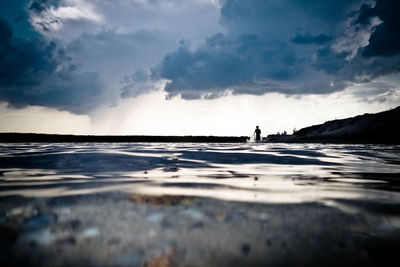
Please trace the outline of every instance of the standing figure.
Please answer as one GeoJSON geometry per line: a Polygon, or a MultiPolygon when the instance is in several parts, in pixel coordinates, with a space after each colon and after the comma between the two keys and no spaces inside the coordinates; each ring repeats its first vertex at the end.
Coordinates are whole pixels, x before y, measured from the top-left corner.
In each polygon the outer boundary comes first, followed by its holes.
{"type": "Polygon", "coordinates": [[[260,131],[259,126],[256,126],[256,128],[254,132],[256,135],[256,142],[260,142],[261,140],[261,129],[260,131]]]}

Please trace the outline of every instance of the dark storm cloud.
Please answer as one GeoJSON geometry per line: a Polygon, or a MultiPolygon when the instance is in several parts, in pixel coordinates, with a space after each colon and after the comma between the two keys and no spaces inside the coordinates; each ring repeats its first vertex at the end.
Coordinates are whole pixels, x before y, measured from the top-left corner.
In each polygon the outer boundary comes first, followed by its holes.
{"type": "Polygon", "coordinates": [[[2,1],[0,4],[0,17],[4,20],[8,21],[13,24],[11,26],[13,30],[13,34],[16,36],[38,36],[32,29],[28,20],[28,17],[26,12],[26,8],[29,4],[30,0],[14,0],[12,1],[2,1]]]}
{"type": "MultiPolygon", "coordinates": [[[[330,47],[326,47],[318,50],[313,66],[330,74],[348,81],[365,83],[382,76],[400,72],[400,28],[397,26],[400,25],[400,18],[395,11],[400,9],[400,1],[384,0],[379,0],[373,5],[362,5],[360,9],[349,16],[350,25],[355,33],[360,33],[364,29],[369,27],[373,29],[366,45],[361,47],[353,57],[349,59],[349,51],[343,50],[339,53],[330,47]],[[374,27],[373,25],[378,17],[381,23],[374,27]]],[[[375,84],[376,87],[381,84],[375,84]]],[[[366,85],[367,89],[370,86],[366,85]]]]}
{"type": "Polygon", "coordinates": [[[100,99],[105,89],[105,85],[101,80],[98,74],[86,72],[79,73],[75,65],[69,63],[70,59],[63,49],[58,48],[54,42],[48,42],[38,37],[27,39],[14,37],[12,29],[9,23],[3,19],[0,19],[0,100],[5,101],[11,106],[22,107],[29,105],[38,105],[47,106],[79,113],[83,113],[91,109],[99,103],[104,103],[104,99],[100,99]]]}
{"type": "Polygon", "coordinates": [[[66,69],[54,74],[43,82],[38,86],[22,87],[11,87],[1,88],[1,98],[9,103],[10,106],[20,108],[30,105],[36,105],[50,107],[62,110],[66,110],[78,114],[84,114],[97,107],[101,104],[107,103],[106,97],[102,95],[105,89],[104,83],[98,73],[82,73],[76,72],[66,69]]]}
{"type": "Polygon", "coordinates": [[[370,24],[373,17],[377,17],[382,20],[381,24],[377,26],[376,30],[372,34],[369,40],[369,45],[364,48],[363,55],[367,57],[378,56],[391,56],[400,52],[400,18],[399,14],[400,8],[400,1],[396,0],[378,0],[374,6],[363,5],[359,13],[360,13],[356,23],[363,24],[370,24]]]}
{"type": "Polygon", "coordinates": [[[30,86],[39,84],[42,77],[50,74],[55,70],[59,63],[59,61],[55,43],[51,42],[48,44],[39,39],[34,39],[28,40],[20,38],[14,38],[13,35],[12,29],[6,21],[0,18],[0,75],[0,87],[13,86],[30,86]]]}
{"type": "Polygon", "coordinates": [[[158,89],[156,85],[156,84],[151,81],[151,77],[149,72],[143,69],[136,69],[134,73],[130,76],[126,75],[123,78],[120,82],[121,86],[120,90],[120,94],[122,98],[126,98],[135,97],[141,94],[150,92],[158,89]]]}
{"type": "Polygon", "coordinates": [[[359,0],[326,0],[322,1],[308,0],[272,0],[268,1],[256,0],[227,0],[221,8],[221,23],[226,26],[231,33],[274,33],[280,36],[291,35],[297,28],[311,31],[323,29],[328,30],[336,27],[338,22],[340,22],[347,17],[348,13],[353,10],[358,8],[363,1],[359,0]]]}
{"type": "Polygon", "coordinates": [[[0,101],[6,101],[10,106],[21,107],[29,105],[47,106],[79,113],[85,113],[98,106],[113,104],[120,98],[133,97],[160,88],[159,83],[151,81],[150,68],[159,62],[167,52],[175,48],[178,40],[188,36],[196,42],[218,29],[218,8],[210,2],[193,0],[155,1],[135,1],[115,0],[112,4],[107,0],[72,1],[68,0],[16,0],[14,1],[2,1],[0,5],[0,16],[5,18],[1,20],[0,31],[0,101]],[[147,76],[147,81],[139,78],[144,72],[147,76]]]}
{"type": "Polygon", "coordinates": [[[34,12],[39,13],[40,13],[46,10],[47,8],[47,7],[46,3],[50,1],[46,0],[36,0],[31,2],[28,9],[34,12]]]}
{"type": "Polygon", "coordinates": [[[300,34],[298,35],[297,35],[293,38],[290,40],[294,43],[299,44],[304,44],[321,45],[325,44],[333,39],[332,36],[329,36],[325,34],[321,34],[314,36],[313,36],[309,34],[300,34]]]}
{"type": "Polygon", "coordinates": [[[108,30],[103,30],[94,34],[84,33],[69,43],[66,48],[67,53],[72,57],[74,62],[84,62],[80,68],[88,70],[95,69],[102,74],[102,77],[115,82],[114,87],[119,89],[118,95],[123,98],[135,97],[141,94],[160,89],[159,83],[151,81],[150,68],[164,56],[168,50],[172,50],[176,45],[175,41],[169,36],[164,33],[156,31],[139,31],[127,33],[120,33],[113,29],[108,30]],[[132,74],[128,74],[133,70],[135,70],[132,74]]]}
{"type": "Polygon", "coordinates": [[[376,78],[386,75],[400,72],[400,55],[398,54],[388,57],[375,57],[366,59],[360,52],[352,60],[347,60],[348,53],[335,53],[332,49],[326,48],[318,51],[313,68],[321,70],[330,75],[341,79],[345,81],[363,83],[369,82],[376,78]]]}
{"type": "Polygon", "coordinates": [[[341,90],[354,83],[365,83],[383,75],[400,72],[399,37],[399,20],[395,13],[399,6],[398,0],[379,1],[374,5],[373,0],[327,0],[323,1],[305,0],[221,0],[219,26],[217,22],[217,8],[209,2],[201,1],[133,1],[115,0],[112,5],[106,0],[79,1],[49,0],[16,0],[1,6],[0,12],[5,19],[0,19],[0,101],[7,101],[11,106],[42,105],[72,111],[78,113],[84,113],[100,105],[112,103],[115,97],[127,98],[155,90],[167,79],[165,90],[169,97],[180,95],[185,99],[212,98],[220,97],[229,93],[262,95],[268,92],[277,92],[290,95],[297,94],[325,94],[341,90]],[[193,46],[190,41],[181,41],[177,48],[177,40],[192,37],[193,46]]]}
{"type": "Polygon", "coordinates": [[[187,43],[183,42],[177,50],[168,54],[163,60],[161,64],[153,70],[154,77],[162,77],[172,81],[167,84],[165,89],[171,96],[179,94],[186,98],[199,98],[204,93],[213,97],[218,96],[225,88],[231,88],[236,93],[245,91],[249,93],[259,95],[264,93],[268,90],[278,91],[283,90],[280,86],[267,89],[265,85],[270,83],[263,78],[267,78],[277,81],[283,81],[297,77],[301,73],[300,68],[302,59],[298,58],[288,49],[284,49],[286,44],[273,42],[267,43],[265,39],[258,35],[242,35],[235,37],[218,34],[207,39],[206,43],[201,46],[196,50],[192,51],[187,43]]]}
{"type": "Polygon", "coordinates": [[[177,44],[165,34],[155,31],[138,31],[126,33],[122,33],[118,32],[114,29],[102,30],[93,34],[85,33],[74,39],[66,46],[67,53],[73,57],[74,61],[85,62],[83,67],[101,70],[105,76],[113,76],[120,81],[122,74],[133,69],[142,68],[142,69],[149,68],[162,58],[168,50],[173,49],[177,44]]]}
{"type": "Polygon", "coordinates": [[[230,92],[234,94],[263,94],[269,92],[278,92],[286,94],[324,94],[342,90],[355,82],[367,82],[382,75],[399,72],[399,58],[396,51],[398,34],[394,24],[400,25],[388,10],[391,5],[393,11],[399,5],[390,0],[385,4],[381,0],[373,7],[362,4],[368,1],[351,1],[343,0],[313,1],[309,0],[293,1],[287,0],[277,1],[239,0],[227,0],[222,7],[220,20],[227,30],[226,34],[217,34],[210,37],[202,44],[194,49],[185,43],[180,45],[178,49],[166,55],[159,65],[152,70],[153,79],[168,79],[165,89],[169,96],[180,95],[186,99],[217,97],[230,92]],[[383,39],[391,42],[382,50],[392,53],[392,58],[377,57],[371,61],[364,56],[383,55],[385,53],[376,54],[379,49],[377,39],[383,39]],[[383,23],[372,22],[369,18],[376,15],[383,23]],[[369,46],[364,40],[371,34],[369,46]],[[380,32],[383,27],[387,35],[383,36],[380,32]],[[371,12],[372,8],[380,11],[371,12]],[[347,26],[346,21],[352,22],[347,26]],[[374,55],[369,51],[375,51],[374,55]]]}

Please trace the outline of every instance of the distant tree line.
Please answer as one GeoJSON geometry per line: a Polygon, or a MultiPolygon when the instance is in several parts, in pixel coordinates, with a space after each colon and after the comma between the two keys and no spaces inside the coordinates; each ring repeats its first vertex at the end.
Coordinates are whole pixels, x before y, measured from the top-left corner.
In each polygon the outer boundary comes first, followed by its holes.
{"type": "MultiPolygon", "coordinates": [[[[287,133],[288,132],[284,131],[282,133],[278,131],[276,135],[287,135],[287,133]]],[[[295,135],[298,133],[298,130],[295,128],[294,127],[292,134],[295,135]]]]}

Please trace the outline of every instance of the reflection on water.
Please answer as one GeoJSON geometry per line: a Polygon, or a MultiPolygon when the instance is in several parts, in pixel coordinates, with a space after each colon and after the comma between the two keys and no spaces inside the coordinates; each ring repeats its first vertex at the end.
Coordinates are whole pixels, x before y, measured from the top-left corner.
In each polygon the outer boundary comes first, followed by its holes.
{"type": "Polygon", "coordinates": [[[162,194],[199,196],[238,201],[291,203],[313,201],[324,203],[349,203],[362,200],[377,203],[400,203],[400,146],[315,144],[213,144],[161,143],[85,144],[67,143],[69,144],[0,144],[0,195],[47,196],[56,196],[82,194],[116,190],[144,194],[162,194]]]}

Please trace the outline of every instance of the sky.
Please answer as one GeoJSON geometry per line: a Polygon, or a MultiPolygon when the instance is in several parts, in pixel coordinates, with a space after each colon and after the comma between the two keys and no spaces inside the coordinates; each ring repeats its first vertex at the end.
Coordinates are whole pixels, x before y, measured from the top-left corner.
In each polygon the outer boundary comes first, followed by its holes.
{"type": "Polygon", "coordinates": [[[393,0],[141,0],[0,0],[0,132],[20,132],[86,134],[204,135],[251,135],[256,125],[260,126],[263,135],[296,129],[331,120],[390,109],[400,105],[400,18],[400,1],[393,0]]]}

